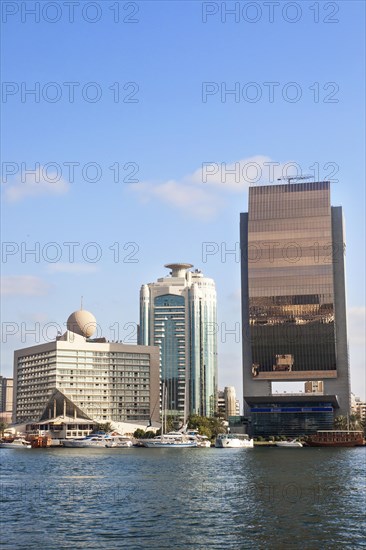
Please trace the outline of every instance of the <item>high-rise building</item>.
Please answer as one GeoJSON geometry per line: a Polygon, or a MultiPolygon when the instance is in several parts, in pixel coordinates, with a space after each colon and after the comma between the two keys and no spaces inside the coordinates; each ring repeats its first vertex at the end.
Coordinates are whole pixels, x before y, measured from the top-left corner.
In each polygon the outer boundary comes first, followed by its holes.
{"type": "Polygon", "coordinates": [[[15,351],[14,358],[14,422],[38,421],[51,397],[58,390],[80,411],[96,422],[106,422],[110,421],[128,423],[153,420],[159,422],[159,350],[155,347],[124,344],[109,342],[104,338],[91,339],[96,327],[96,321],[92,314],[84,310],[80,310],[70,315],[67,324],[67,331],[54,341],[15,351]]]}
{"type": "Polygon", "coordinates": [[[11,413],[13,405],[13,379],[0,376],[0,413],[11,413]]]}
{"type": "Polygon", "coordinates": [[[334,409],[338,409],[336,414],[348,414],[350,406],[350,391],[346,319],[343,220],[341,207],[332,207],[330,201],[330,182],[291,183],[253,187],[249,189],[249,204],[248,213],[241,214],[240,236],[242,260],[243,379],[245,408],[245,414],[251,414],[253,428],[258,431],[279,430],[282,422],[288,422],[288,430],[299,430],[301,434],[319,427],[331,427],[334,409]],[[299,394],[291,399],[288,392],[282,402],[280,396],[272,397],[272,381],[313,381],[323,381],[324,395],[299,394]]]}
{"type": "Polygon", "coordinates": [[[170,275],[159,279],[156,282],[142,285],[140,295],[140,313],[139,344],[159,346],[160,352],[161,389],[162,405],[169,415],[184,419],[191,413],[207,416],[212,416],[216,410],[217,382],[217,350],[216,297],[215,283],[212,279],[204,277],[200,270],[190,271],[191,264],[176,263],[166,265],[171,271],[170,275]]]}

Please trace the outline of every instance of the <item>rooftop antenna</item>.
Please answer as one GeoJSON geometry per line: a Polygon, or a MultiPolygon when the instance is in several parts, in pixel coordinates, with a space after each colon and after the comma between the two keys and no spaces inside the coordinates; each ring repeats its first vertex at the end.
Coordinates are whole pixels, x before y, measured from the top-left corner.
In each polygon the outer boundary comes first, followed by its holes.
{"type": "Polygon", "coordinates": [[[81,296],[81,306],[80,308],[82,311],[83,307],[83,296],[81,296]]]}
{"type": "Polygon", "coordinates": [[[314,176],[312,175],[305,175],[301,176],[297,175],[295,176],[285,176],[278,178],[277,177],[277,181],[286,180],[288,184],[290,184],[292,180],[305,180],[314,178],[314,176]]]}

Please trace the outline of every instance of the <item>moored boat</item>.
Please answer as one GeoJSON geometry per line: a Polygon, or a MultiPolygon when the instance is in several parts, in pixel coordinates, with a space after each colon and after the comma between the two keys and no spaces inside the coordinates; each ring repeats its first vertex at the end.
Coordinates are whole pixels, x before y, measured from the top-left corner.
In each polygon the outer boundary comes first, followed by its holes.
{"type": "Polygon", "coordinates": [[[170,433],[155,437],[150,439],[140,440],[145,447],[150,448],[189,448],[198,447],[197,440],[191,440],[186,436],[179,432],[170,432],[170,433]]]}
{"type": "Polygon", "coordinates": [[[0,448],[17,449],[28,449],[32,448],[32,446],[30,442],[21,437],[17,437],[12,441],[1,441],[0,444],[0,448]]]}
{"type": "Polygon", "coordinates": [[[199,434],[198,430],[192,430],[185,431],[185,435],[189,438],[188,439],[192,441],[197,441],[197,446],[201,448],[210,448],[211,446],[211,442],[207,436],[199,434]]]}
{"type": "Polygon", "coordinates": [[[279,441],[275,443],[275,446],[279,447],[292,448],[299,448],[303,447],[303,444],[295,439],[294,440],[288,441],[279,441]]]}
{"type": "Polygon", "coordinates": [[[81,439],[67,439],[63,440],[63,446],[69,448],[129,448],[133,446],[133,443],[130,437],[123,436],[114,432],[109,434],[101,433],[91,434],[81,439]]]}
{"type": "Polygon", "coordinates": [[[364,445],[364,437],[362,431],[340,430],[320,430],[313,435],[308,437],[306,442],[309,446],[320,447],[349,447],[360,446],[364,445]]]}
{"type": "Polygon", "coordinates": [[[105,435],[91,435],[81,439],[67,439],[63,440],[63,446],[69,448],[81,448],[100,447],[105,448],[107,443],[109,442],[109,436],[105,435]]]}
{"type": "Polygon", "coordinates": [[[112,434],[111,439],[109,437],[107,442],[105,445],[106,448],[129,448],[133,446],[133,443],[131,439],[127,436],[115,435],[114,437],[112,434]]]}
{"type": "Polygon", "coordinates": [[[252,438],[251,440],[247,434],[240,434],[231,433],[227,434],[219,434],[215,442],[215,448],[254,448],[254,442],[252,438]]]}

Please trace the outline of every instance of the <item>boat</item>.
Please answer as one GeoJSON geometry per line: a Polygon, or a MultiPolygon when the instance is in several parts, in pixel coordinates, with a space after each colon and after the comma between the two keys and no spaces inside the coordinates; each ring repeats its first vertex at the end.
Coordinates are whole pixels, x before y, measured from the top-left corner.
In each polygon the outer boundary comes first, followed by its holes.
{"type": "Polygon", "coordinates": [[[275,446],[279,447],[294,448],[299,448],[303,447],[303,444],[295,439],[294,439],[290,441],[279,441],[275,443],[275,446]]]}
{"type": "Polygon", "coordinates": [[[106,448],[129,448],[133,446],[133,443],[131,439],[127,436],[115,435],[116,436],[111,436],[111,439],[108,438],[108,440],[105,445],[106,448]]]}
{"type": "Polygon", "coordinates": [[[4,441],[4,440],[0,442],[0,448],[15,449],[28,449],[32,448],[32,446],[30,442],[26,440],[22,437],[18,437],[11,441],[4,441]]]}
{"type": "Polygon", "coordinates": [[[201,448],[209,448],[211,447],[211,443],[208,437],[204,435],[200,435],[198,431],[199,430],[192,430],[186,431],[185,434],[188,438],[188,439],[193,441],[197,441],[197,446],[201,448]]]}
{"type": "Polygon", "coordinates": [[[140,440],[144,447],[151,448],[190,448],[198,446],[197,440],[189,439],[186,435],[179,432],[171,432],[166,434],[149,439],[140,440]]]}
{"type": "Polygon", "coordinates": [[[363,432],[359,430],[355,431],[347,430],[319,430],[315,434],[308,437],[306,442],[309,446],[318,447],[347,447],[362,446],[365,444],[364,439],[363,432]]]}
{"type": "Polygon", "coordinates": [[[215,448],[254,448],[254,441],[246,434],[224,433],[226,434],[219,434],[215,442],[215,448]]]}
{"type": "Polygon", "coordinates": [[[105,448],[107,443],[109,442],[109,436],[105,435],[89,435],[84,438],[80,439],[67,439],[63,440],[63,446],[69,448],[84,448],[97,447],[101,447],[105,448]]]}
{"type": "Polygon", "coordinates": [[[67,439],[63,440],[63,446],[69,448],[128,448],[133,446],[133,442],[129,437],[120,435],[102,434],[91,434],[81,439],[67,439]]]}
{"type": "Polygon", "coordinates": [[[167,390],[166,385],[164,385],[162,391],[161,429],[161,435],[148,439],[140,439],[140,443],[145,447],[150,448],[192,448],[198,446],[197,438],[191,438],[185,433],[186,427],[185,425],[182,431],[173,431],[166,433],[167,419],[167,412],[166,408],[167,398],[167,390]]]}

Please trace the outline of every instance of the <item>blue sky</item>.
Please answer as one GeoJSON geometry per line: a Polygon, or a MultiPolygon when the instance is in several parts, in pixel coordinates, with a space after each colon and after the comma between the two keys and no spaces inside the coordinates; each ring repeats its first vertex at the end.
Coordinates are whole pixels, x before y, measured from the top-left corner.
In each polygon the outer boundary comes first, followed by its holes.
{"type": "Polygon", "coordinates": [[[42,341],[78,307],[83,294],[85,307],[94,313],[103,333],[111,339],[119,327],[119,339],[127,341],[134,323],[138,323],[139,287],[167,273],[162,264],[177,261],[189,262],[217,281],[219,320],[219,386],[234,385],[241,397],[241,345],[236,336],[225,333],[240,323],[240,278],[238,256],[224,252],[235,248],[239,238],[239,213],[247,209],[247,186],[255,181],[254,167],[258,167],[262,183],[269,182],[268,162],[276,162],[275,177],[286,174],[286,162],[297,162],[303,174],[319,173],[320,179],[336,179],[332,185],[332,205],[343,205],[347,231],[347,288],[352,390],[365,399],[364,348],[364,171],[365,167],[364,110],[364,2],[279,2],[271,23],[268,6],[261,2],[119,2],[119,22],[114,22],[116,2],[105,1],[76,5],[72,24],[66,3],[39,2],[39,14],[31,15],[28,10],[37,9],[36,2],[2,2],[2,152],[3,174],[2,193],[3,285],[2,307],[3,337],[2,374],[12,375],[12,350],[42,341]],[[224,173],[236,165],[247,180],[224,173]],[[207,172],[216,172],[202,181],[202,164],[207,172]],[[224,13],[238,5],[237,16],[224,13]],[[24,255],[25,249],[37,249],[36,255],[24,255]],[[36,168],[37,176],[25,172],[36,168]],[[33,88],[37,95],[25,92],[33,88]],[[236,94],[224,94],[235,88],[236,94]],[[202,254],[209,247],[211,255],[202,254]]]}

